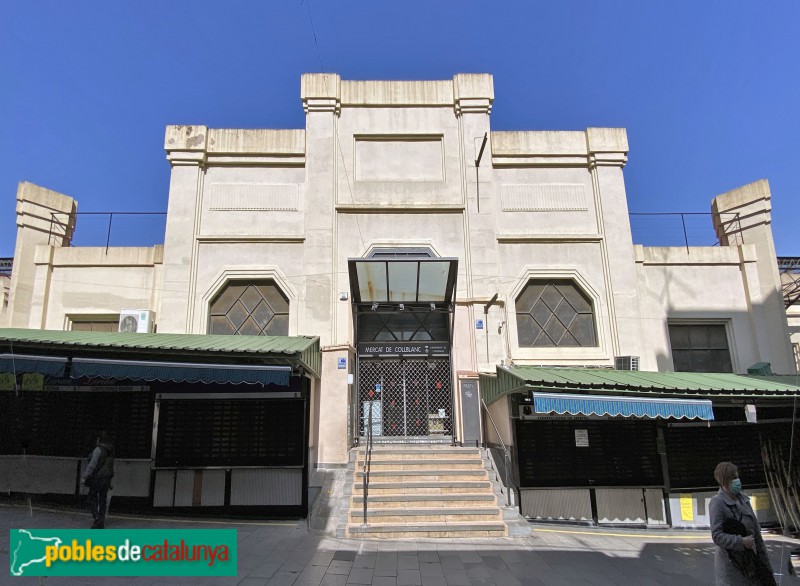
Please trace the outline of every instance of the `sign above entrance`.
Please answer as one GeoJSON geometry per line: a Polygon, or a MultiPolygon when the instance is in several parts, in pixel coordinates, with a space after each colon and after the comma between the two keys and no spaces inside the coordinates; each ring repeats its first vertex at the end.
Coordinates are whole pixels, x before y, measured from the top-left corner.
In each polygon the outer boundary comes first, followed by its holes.
{"type": "Polygon", "coordinates": [[[362,343],[358,345],[359,356],[445,356],[449,356],[450,350],[450,343],[442,343],[394,342],[370,342],[368,343],[362,343]]]}

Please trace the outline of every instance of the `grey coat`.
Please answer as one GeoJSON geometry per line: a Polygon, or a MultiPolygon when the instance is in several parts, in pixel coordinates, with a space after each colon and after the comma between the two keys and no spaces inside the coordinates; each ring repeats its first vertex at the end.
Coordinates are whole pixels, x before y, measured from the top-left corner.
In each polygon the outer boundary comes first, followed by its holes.
{"type": "Polygon", "coordinates": [[[758,557],[770,567],[770,563],[757,518],[751,506],[749,497],[740,493],[735,499],[731,499],[724,490],[720,489],[718,493],[710,500],[709,509],[712,538],[716,545],[715,562],[716,586],[740,586],[759,585],[757,581],[749,580],[731,561],[727,550],[745,551],[742,536],[724,533],[722,529],[723,523],[728,519],[734,519],[740,521],[746,528],[749,534],[753,535],[758,557]]]}

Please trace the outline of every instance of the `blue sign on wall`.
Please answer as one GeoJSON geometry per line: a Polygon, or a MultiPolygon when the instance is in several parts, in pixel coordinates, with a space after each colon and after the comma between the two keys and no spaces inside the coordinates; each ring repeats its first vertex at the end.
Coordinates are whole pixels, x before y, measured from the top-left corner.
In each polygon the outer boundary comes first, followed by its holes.
{"type": "Polygon", "coordinates": [[[480,330],[484,329],[484,320],[482,319],[476,319],[475,325],[477,330],[478,329],[480,330]]]}
{"type": "Polygon", "coordinates": [[[346,357],[341,357],[339,358],[338,359],[338,369],[346,369],[346,365],[347,361],[346,357]]]}

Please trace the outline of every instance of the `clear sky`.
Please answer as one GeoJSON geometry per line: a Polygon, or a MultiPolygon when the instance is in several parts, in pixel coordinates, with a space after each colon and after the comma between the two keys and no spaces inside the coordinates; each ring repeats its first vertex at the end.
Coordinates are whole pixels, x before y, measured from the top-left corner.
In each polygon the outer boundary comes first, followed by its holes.
{"type": "MultiPolygon", "coordinates": [[[[491,122],[493,130],[579,130],[591,126],[626,127],[631,147],[625,174],[630,212],[708,212],[712,196],[761,178],[769,179],[773,196],[773,227],[778,255],[800,255],[796,228],[800,214],[800,0],[750,1],[521,1],[491,2],[419,0],[338,0],[118,1],[6,0],[0,4],[0,258],[14,255],[16,182],[29,181],[77,198],[80,211],[166,211],[170,170],[162,148],[166,124],[199,124],[221,128],[304,128],[304,116],[298,92],[302,72],[337,72],[345,79],[449,79],[458,72],[493,73],[496,95],[491,122]]],[[[156,231],[153,243],[164,237],[156,231]]]]}

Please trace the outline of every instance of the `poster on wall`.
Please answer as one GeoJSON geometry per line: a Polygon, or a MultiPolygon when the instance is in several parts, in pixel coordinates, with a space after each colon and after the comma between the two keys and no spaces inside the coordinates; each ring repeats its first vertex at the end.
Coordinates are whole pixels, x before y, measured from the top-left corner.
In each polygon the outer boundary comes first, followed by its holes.
{"type": "Polygon", "coordinates": [[[575,441],[576,447],[589,447],[588,429],[575,429],[575,441]]]}

